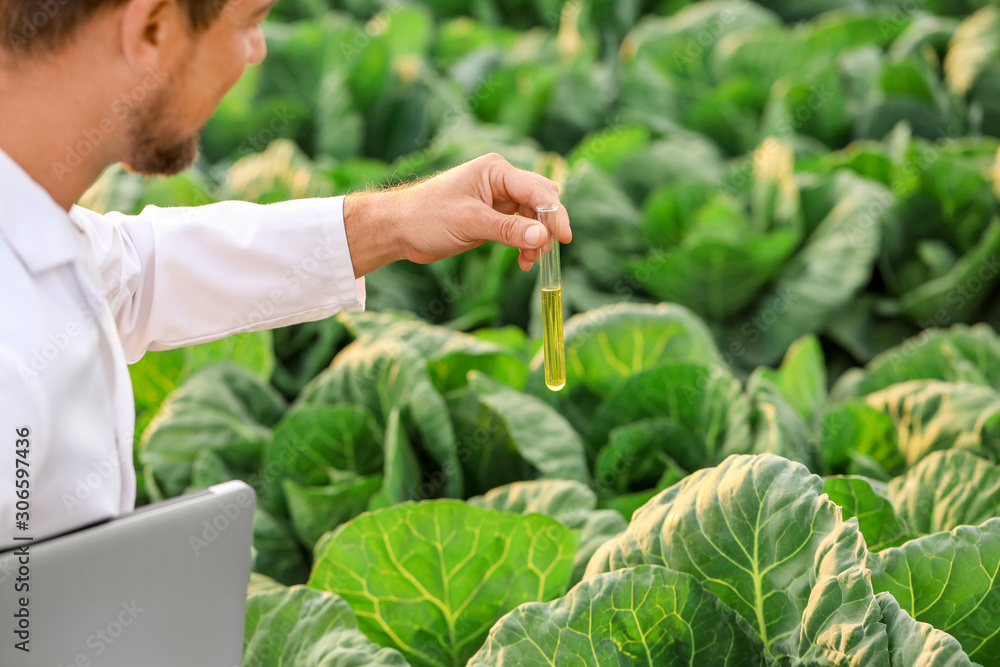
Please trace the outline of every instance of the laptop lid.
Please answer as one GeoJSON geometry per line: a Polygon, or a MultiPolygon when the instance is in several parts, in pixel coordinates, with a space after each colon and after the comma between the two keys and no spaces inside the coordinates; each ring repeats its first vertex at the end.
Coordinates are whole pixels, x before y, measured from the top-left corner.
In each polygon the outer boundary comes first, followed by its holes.
{"type": "Polygon", "coordinates": [[[0,665],[7,667],[178,667],[240,667],[249,574],[255,492],[249,485],[235,480],[148,506],[110,521],[38,542],[24,541],[23,546],[0,553],[0,665]]]}

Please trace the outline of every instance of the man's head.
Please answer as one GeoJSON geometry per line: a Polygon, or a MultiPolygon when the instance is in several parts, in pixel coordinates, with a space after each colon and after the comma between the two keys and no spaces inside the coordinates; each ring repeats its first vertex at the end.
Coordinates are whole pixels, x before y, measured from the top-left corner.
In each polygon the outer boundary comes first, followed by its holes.
{"type": "MultiPolygon", "coordinates": [[[[15,52],[29,55],[55,51],[72,40],[78,28],[99,13],[124,4],[128,0],[51,0],[47,1],[33,0],[0,0],[0,29],[7,38],[7,47],[15,52]]],[[[178,0],[193,31],[203,31],[218,19],[226,0],[178,0]]]]}
{"type": "MultiPolygon", "coordinates": [[[[142,173],[176,174],[195,160],[200,132],[225,93],[236,83],[246,66],[261,61],[266,53],[260,24],[273,2],[269,0],[23,0],[0,0],[0,69],[39,76],[52,75],[87,62],[88,86],[67,89],[67,107],[80,110],[81,132],[90,140],[86,152],[109,163],[120,161],[142,173]]],[[[27,86],[32,80],[21,77],[27,86]]]]}

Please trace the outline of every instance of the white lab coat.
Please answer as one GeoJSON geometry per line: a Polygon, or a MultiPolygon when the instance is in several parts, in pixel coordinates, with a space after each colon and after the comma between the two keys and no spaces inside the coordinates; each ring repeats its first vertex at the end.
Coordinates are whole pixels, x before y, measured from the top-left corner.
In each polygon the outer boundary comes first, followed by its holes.
{"type": "Polygon", "coordinates": [[[46,537],[132,510],[136,499],[132,449],[135,423],[134,398],[127,366],[146,353],[216,340],[236,333],[262,330],[325,318],[341,311],[365,310],[365,279],[355,279],[343,222],[343,198],[308,199],[268,205],[231,202],[188,208],[146,208],[140,215],[98,214],[75,206],[69,214],[0,149],[0,550],[14,545],[13,536],[46,537]],[[28,530],[17,529],[17,474],[18,429],[28,428],[28,530]]]}

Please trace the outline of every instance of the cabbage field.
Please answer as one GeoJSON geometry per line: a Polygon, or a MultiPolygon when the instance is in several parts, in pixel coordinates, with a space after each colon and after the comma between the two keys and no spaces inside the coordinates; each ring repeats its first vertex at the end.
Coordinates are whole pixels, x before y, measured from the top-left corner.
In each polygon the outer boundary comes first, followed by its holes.
{"type": "Polygon", "coordinates": [[[270,55],[240,80],[206,127],[198,166],[177,177],[147,181],[117,168],[106,172],[82,204],[133,213],[148,205],[193,205],[234,198],[260,202],[336,194],[423,177],[490,151],[558,180],[575,239],[562,249],[567,383],[561,393],[547,390],[541,365],[538,273],[518,269],[517,250],[491,244],[435,264],[394,263],[368,276],[367,311],[147,356],[131,368],[137,409],[136,461],[142,503],[239,477],[258,490],[244,650],[244,666],[720,665],[934,667],[1000,664],[1000,444],[1000,9],[984,0],[623,0],[280,0],[265,28],[270,55]]]}

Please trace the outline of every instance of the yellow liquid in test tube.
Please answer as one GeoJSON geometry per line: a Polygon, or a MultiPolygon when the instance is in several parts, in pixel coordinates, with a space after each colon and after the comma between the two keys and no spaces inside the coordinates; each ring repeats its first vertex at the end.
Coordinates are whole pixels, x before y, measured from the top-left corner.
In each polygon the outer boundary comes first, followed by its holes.
{"type": "Polygon", "coordinates": [[[543,329],[543,342],[545,373],[545,381],[548,388],[554,391],[562,390],[566,383],[565,359],[563,326],[562,289],[542,289],[543,329]]]}
{"type": "Polygon", "coordinates": [[[553,391],[559,391],[566,385],[566,378],[560,260],[559,259],[559,244],[556,238],[559,228],[558,205],[537,207],[538,219],[546,228],[550,235],[550,242],[541,254],[541,281],[543,320],[543,341],[545,376],[546,386],[553,391]]]}

